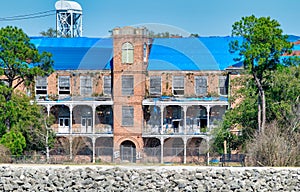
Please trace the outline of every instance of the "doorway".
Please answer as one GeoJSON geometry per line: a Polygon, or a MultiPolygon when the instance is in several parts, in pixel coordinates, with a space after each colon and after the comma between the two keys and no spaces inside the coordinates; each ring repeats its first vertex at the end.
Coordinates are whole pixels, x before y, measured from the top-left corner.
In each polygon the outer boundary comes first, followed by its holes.
{"type": "Polygon", "coordinates": [[[136,163],[136,147],[134,143],[130,141],[127,140],[127,141],[122,142],[120,147],[121,157],[121,161],[124,162],[136,163]]]}
{"type": "Polygon", "coordinates": [[[84,133],[92,133],[92,117],[88,117],[82,116],[81,121],[81,132],[84,133]]]}

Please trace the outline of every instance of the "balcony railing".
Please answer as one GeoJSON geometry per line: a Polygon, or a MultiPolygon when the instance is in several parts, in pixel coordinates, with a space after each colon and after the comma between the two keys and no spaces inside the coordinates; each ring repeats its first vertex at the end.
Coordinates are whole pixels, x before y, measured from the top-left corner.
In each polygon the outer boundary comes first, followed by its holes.
{"type": "Polygon", "coordinates": [[[175,127],[171,124],[164,124],[163,127],[163,129],[161,129],[161,126],[157,125],[146,125],[143,130],[143,135],[184,135],[207,135],[208,133],[208,129],[206,128],[202,128],[195,126],[187,125],[185,130],[184,126],[179,125],[178,127],[175,127]]]}
{"type": "Polygon", "coordinates": [[[69,133],[76,134],[113,134],[113,132],[112,125],[106,124],[98,124],[94,127],[79,127],[73,126],[72,129],[72,131],[70,127],[58,127],[57,125],[53,125],[52,127],[53,131],[57,134],[71,134],[69,133]]]}

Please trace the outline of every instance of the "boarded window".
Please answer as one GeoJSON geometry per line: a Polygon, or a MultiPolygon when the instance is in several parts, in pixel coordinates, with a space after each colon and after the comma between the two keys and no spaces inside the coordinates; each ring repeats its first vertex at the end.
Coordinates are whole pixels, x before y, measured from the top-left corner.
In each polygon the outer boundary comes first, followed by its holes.
{"type": "Polygon", "coordinates": [[[207,76],[195,76],[195,91],[196,95],[206,95],[207,93],[207,76]]]}
{"type": "Polygon", "coordinates": [[[228,80],[227,76],[219,76],[219,89],[220,95],[227,95],[228,93],[228,80]]]}
{"type": "Polygon", "coordinates": [[[125,96],[129,96],[134,94],[134,79],[132,75],[123,75],[122,78],[122,95],[125,96]]]}
{"type": "Polygon", "coordinates": [[[68,76],[59,76],[59,83],[58,81],[59,87],[59,94],[70,94],[70,77],[68,76]]]}
{"type": "Polygon", "coordinates": [[[134,49],[132,44],[128,42],[127,42],[123,44],[122,47],[122,63],[133,63],[133,61],[134,49]]]}
{"type": "Polygon", "coordinates": [[[92,78],[89,76],[80,76],[80,92],[82,96],[90,96],[92,93],[92,78]]]}
{"type": "Polygon", "coordinates": [[[103,86],[104,92],[103,90],[104,95],[111,95],[111,76],[104,76],[104,86],[103,84],[104,88],[103,86]]]}
{"type": "Polygon", "coordinates": [[[45,76],[46,77],[37,76],[36,79],[36,95],[46,95],[47,93],[47,77],[45,76]]]}
{"type": "Polygon", "coordinates": [[[184,76],[173,76],[173,94],[176,95],[184,95],[184,76]]]}
{"type": "Polygon", "coordinates": [[[131,106],[122,106],[122,126],[133,126],[134,124],[134,108],[131,106]]]}
{"type": "Polygon", "coordinates": [[[159,76],[151,76],[150,79],[150,95],[161,95],[161,77],[159,76]]]}

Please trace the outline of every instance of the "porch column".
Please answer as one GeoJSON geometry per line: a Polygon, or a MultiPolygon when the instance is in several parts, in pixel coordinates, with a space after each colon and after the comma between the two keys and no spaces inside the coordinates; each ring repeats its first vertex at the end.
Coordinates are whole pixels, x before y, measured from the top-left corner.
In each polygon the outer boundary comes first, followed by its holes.
{"type": "Polygon", "coordinates": [[[92,163],[95,163],[95,147],[96,139],[93,135],[92,140],[92,163]]]}
{"type": "Polygon", "coordinates": [[[162,135],[163,133],[163,126],[164,114],[164,110],[165,106],[161,105],[160,104],[161,118],[161,130],[160,131],[162,135]]]}
{"type": "Polygon", "coordinates": [[[186,160],[187,150],[187,138],[185,137],[183,138],[184,150],[184,162],[182,163],[186,164],[186,160]]]}
{"type": "Polygon", "coordinates": [[[163,164],[164,162],[163,158],[164,154],[163,155],[164,143],[164,138],[162,137],[160,137],[160,145],[161,143],[160,147],[161,145],[161,150],[160,163],[163,164]]]}
{"type": "Polygon", "coordinates": [[[209,150],[210,152],[210,146],[209,141],[210,143],[210,135],[208,135],[206,140],[207,142],[207,164],[209,167],[210,163],[210,155],[209,150]]]}
{"type": "Polygon", "coordinates": [[[186,121],[187,119],[186,118],[187,106],[183,106],[184,116],[184,132],[185,136],[187,133],[187,125],[186,121]]]}
{"type": "Polygon", "coordinates": [[[69,125],[70,129],[70,133],[71,135],[73,131],[72,128],[72,117],[73,109],[73,105],[71,104],[69,105],[70,115],[70,120],[69,125]]]}
{"type": "Polygon", "coordinates": [[[96,116],[95,118],[96,111],[95,113],[96,109],[96,105],[94,104],[93,103],[92,110],[93,117],[92,120],[92,134],[95,134],[95,120],[96,116]]]}
{"type": "Polygon", "coordinates": [[[51,106],[48,104],[47,107],[47,115],[49,118],[50,114],[51,106]]]}
{"type": "Polygon", "coordinates": [[[73,158],[73,156],[72,152],[73,154],[72,147],[72,141],[73,139],[71,135],[69,138],[70,147],[69,145],[70,149],[69,147],[70,155],[70,160],[74,159],[73,158]]]}
{"type": "Polygon", "coordinates": [[[206,108],[207,116],[207,131],[210,132],[210,108],[212,108],[208,105],[206,108]]]}

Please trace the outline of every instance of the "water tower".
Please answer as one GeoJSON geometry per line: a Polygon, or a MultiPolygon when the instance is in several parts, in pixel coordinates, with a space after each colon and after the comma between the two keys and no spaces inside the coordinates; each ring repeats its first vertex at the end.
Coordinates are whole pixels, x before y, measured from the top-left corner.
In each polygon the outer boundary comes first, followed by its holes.
{"type": "Polygon", "coordinates": [[[56,13],[56,29],[58,33],[57,37],[81,37],[82,35],[82,9],[80,5],[76,2],[72,1],[60,0],[55,3],[56,13]]]}

